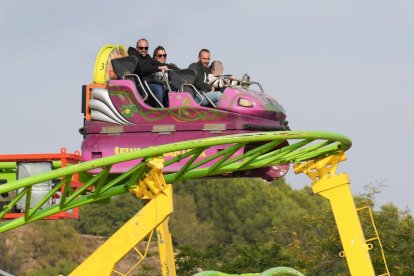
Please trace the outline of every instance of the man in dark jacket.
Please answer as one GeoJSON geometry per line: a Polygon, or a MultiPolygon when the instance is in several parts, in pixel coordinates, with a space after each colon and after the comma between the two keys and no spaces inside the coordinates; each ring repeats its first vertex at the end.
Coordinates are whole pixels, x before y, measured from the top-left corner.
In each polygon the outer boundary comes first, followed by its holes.
{"type": "Polygon", "coordinates": [[[161,71],[165,71],[169,70],[167,66],[159,66],[157,62],[152,58],[148,54],[149,42],[144,38],[140,38],[136,44],[136,48],[129,47],[128,52],[129,55],[133,55],[138,57],[138,63],[134,73],[138,75],[142,79],[148,81],[150,88],[160,103],[165,104],[166,102],[166,96],[167,92],[162,85],[152,83],[150,78],[153,73],[161,71]]]}
{"type": "Polygon", "coordinates": [[[191,64],[190,64],[189,68],[194,70],[195,72],[196,70],[197,77],[196,82],[195,80],[194,86],[199,90],[207,92],[212,90],[212,86],[208,83],[207,77],[211,72],[209,68],[210,58],[210,51],[206,49],[201,49],[199,53],[198,60],[199,61],[191,64]]]}
{"type": "MultiPolygon", "coordinates": [[[[189,68],[194,70],[197,74],[197,78],[194,84],[194,86],[197,90],[206,92],[207,97],[215,104],[218,102],[221,96],[221,92],[213,91],[214,90],[211,84],[208,83],[208,75],[212,73],[209,67],[210,59],[210,51],[207,49],[201,49],[198,56],[198,62],[190,64],[189,68]]],[[[196,100],[201,101],[200,104],[204,106],[209,106],[209,102],[205,99],[200,99],[198,95],[196,100]]]]}

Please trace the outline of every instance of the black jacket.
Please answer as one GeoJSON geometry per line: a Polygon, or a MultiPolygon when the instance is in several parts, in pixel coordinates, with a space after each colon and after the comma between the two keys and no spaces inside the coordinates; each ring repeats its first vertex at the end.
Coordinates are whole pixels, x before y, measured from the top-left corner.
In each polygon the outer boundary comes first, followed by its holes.
{"type": "Polygon", "coordinates": [[[150,77],[151,74],[159,71],[158,67],[159,67],[158,63],[152,58],[147,54],[145,57],[142,57],[135,48],[131,47],[129,47],[128,52],[129,55],[133,55],[138,57],[138,63],[136,68],[135,69],[134,73],[141,77],[150,77]]]}
{"type": "Polygon", "coordinates": [[[179,68],[173,63],[163,63],[159,62],[154,59],[157,62],[158,66],[166,66],[169,68],[167,69],[174,70],[179,70],[179,68]]]}
{"type": "Polygon", "coordinates": [[[189,67],[189,69],[193,69],[196,73],[197,74],[197,78],[194,84],[194,86],[199,90],[206,91],[211,91],[212,87],[211,85],[206,82],[208,82],[207,78],[208,74],[210,74],[211,73],[209,68],[204,67],[200,62],[196,62],[198,63],[192,63],[189,67]]]}

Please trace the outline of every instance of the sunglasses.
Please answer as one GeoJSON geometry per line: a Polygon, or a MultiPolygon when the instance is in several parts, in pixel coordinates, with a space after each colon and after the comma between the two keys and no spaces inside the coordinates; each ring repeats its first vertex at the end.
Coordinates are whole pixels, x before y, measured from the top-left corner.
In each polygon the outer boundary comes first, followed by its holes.
{"type": "Polygon", "coordinates": [[[138,47],[139,50],[147,50],[150,48],[148,47],[138,47]]]}
{"type": "Polygon", "coordinates": [[[159,58],[163,57],[166,58],[167,56],[167,54],[158,54],[157,57],[159,58]]]}

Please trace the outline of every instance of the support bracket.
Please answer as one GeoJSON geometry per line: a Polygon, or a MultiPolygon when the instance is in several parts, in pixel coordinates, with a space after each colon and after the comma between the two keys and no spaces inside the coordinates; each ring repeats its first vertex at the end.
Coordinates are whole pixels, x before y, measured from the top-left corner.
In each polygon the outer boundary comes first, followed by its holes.
{"type": "Polygon", "coordinates": [[[346,159],[344,153],[341,152],[336,155],[329,156],[324,158],[305,162],[299,164],[295,164],[294,168],[296,173],[304,173],[312,179],[312,188],[313,192],[329,199],[341,240],[347,262],[351,275],[375,275],[375,273],[369,253],[369,248],[365,240],[364,235],[349,185],[350,183],[348,175],[344,173],[336,175],[338,163],[346,159]]]}

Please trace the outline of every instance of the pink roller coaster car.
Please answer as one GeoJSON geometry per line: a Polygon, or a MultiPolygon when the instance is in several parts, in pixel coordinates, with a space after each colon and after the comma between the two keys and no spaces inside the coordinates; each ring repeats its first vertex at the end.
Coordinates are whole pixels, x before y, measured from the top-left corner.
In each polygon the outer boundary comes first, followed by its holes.
{"type": "MultiPolygon", "coordinates": [[[[110,80],[105,84],[92,84],[83,86],[83,96],[82,111],[84,115],[84,126],[79,130],[84,137],[82,145],[82,158],[86,161],[119,154],[142,148],[195,139],[234,134],[269,131],[282,131],[289,130],[284,109],[276,100],[265,94],[260,84],[245,79],[238,81],[238,86],[230,85],[224,90],[220,99],[216,106],[208,107],[200,106],[195,99],[206,96],[203,92],[196,89],[192,84],[195,79],[195,72],[190,69],[169,71],[169,79],[166,84],[170,91],[168,92],[169,106],[156,108],[148,104],[148,99],[154,101],[154,97],[148,85],[136,75],[132,74],[136,65],[136,58],[129,56],[112,60],[112,67],[118,79],[110,80]],[[257,85],[260,91],[249,90],[250,85],[257,85]]],[[[269,180],[274,180],[286,174],[289,168],[288,164],[247,171],[238,172],[236,176],[258,177],[269,180]]],[[[115,165],[111,169],[111,173],[121,173],[131,168],[138,161],[130,161],[115,165]]],[[[204,158],[226,148],[226,144],[209,148],[198,157],[204,158]]],[[[180,169],[182,161],[163,168],[167,172],[174,172],[180,169]]],[[[246,150],[259,146],[258,144],[248,144],[234,155],[242,154],[246,150]]],[[[177,156],[181,152],[173,152],[165,154],[166,159],[177,156]]],[[[286,146],[287,142],[278,146],[286,146]]]]}

